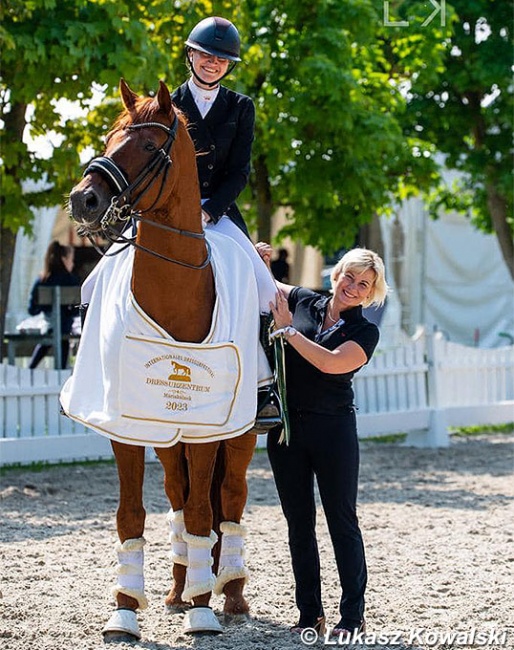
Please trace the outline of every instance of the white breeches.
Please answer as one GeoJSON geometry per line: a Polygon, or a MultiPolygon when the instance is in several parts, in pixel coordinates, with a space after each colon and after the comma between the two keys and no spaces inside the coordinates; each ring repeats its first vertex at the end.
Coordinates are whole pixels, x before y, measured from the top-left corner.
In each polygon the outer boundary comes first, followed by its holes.
{"type": "Polygon", "coordinates": [[[251,241],[241,230],[228,216],[223,215],[217,224],[210,223],[206,224],[205,228],[214,228],[218,231],[234,240],[240,245],[250,258],[253,266],[256,279],[259,297],[259,308],[261,313],[270,313],[269,302],[275,303],[276,299],[277,287],[274,279],[270,271],[258,253],[251,241]]]}

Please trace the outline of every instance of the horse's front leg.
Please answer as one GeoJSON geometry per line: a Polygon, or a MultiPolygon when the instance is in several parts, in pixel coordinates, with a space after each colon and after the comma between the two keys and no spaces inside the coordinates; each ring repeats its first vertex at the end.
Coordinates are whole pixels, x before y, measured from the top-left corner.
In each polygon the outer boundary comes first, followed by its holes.
{"type": "Polygon", "coordinates": [[[248,604],[243,595],[244,586],[248,578],[248,574],[244,559],[244,539],[246,532],[244,528],[240,523],[246,503],[248,490],[246,476],[248,467],[252,459],[256,443],[256,434],[246,433],[236,438],[225,440],[222,444],[220,452],[223,456],[224,472],[221,487],[221,517],[220,530],[222,535],[219,561],[216,584],[214,589],[215,594],[225,594],[224,614],[228,621],[247,618],[249,611],[248,604]]]}
{"type": "Polygon", "coordinates": [[[119,505],[116,518],[119,543],[117,547],[118,561],[118,581],[113,590],[117,604],[117,609],[103,629],[104,638],[137,639],[141,637],[135,612],[139,608],[143,609],[147,607],[147,601],[144,592],[144,583],[143,566],[144,562],[143,547],[145,543],[143,536],[146,513],[143,504],[143,491],[145,448],[111,441],[116,461],[119,479],[119,505]]]}
{"type": "Polygon", "coordinates": [[[213,564],[212,550],[218,538],[213,529],[213,512],[210,499],[210,493],[216,458],[220,443],[215,442],[196,444],[186,444],[185,449],[189,481],[189,493],[183,509],[185,529],[183,538],[187,546],[187,559],[186,584],[183,593],[183,599],[192,601],[194,607],[187,614],[185,625],[186,631],[193,632],[211,631],[219,633],[223,629],[208,606],[215,580],[212,568],[213,564]]]}

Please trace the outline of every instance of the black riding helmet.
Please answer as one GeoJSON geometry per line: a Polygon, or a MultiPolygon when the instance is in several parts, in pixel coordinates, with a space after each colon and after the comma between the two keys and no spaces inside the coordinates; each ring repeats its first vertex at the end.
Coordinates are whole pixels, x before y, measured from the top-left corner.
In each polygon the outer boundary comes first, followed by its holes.
{"type": "Polygon", "coordinates": [[[220,17],[210,17],[202,20],[191,31],[185,43],[187,49],[193,49],[222,58],[232,61],[233,63],[224,75],[217,81],[213,83],[207,83],[198,76],[194,69],[188,56],[188,61],[192,72],[199,81],[207,85],[216,85],[221,79],[232,71],[237,62],[241,62],[240,53],[240,39],[238,31],[234,25],[229,21],[220,17]]]}

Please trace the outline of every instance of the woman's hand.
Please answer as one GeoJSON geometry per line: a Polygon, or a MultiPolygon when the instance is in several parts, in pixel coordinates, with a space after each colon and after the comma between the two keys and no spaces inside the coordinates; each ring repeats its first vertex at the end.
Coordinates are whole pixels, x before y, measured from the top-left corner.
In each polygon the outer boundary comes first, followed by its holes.
{"type": "Polygon", "coordinates": [[[270,302],[269,304],[277,329],[280,329],[287,326],[292,325],[293,318],[288,306],[288,300],[281,291],[277,291],[276,305],[270,302]]]}
{"type": "Polygon", "coordinates": [[[268,268],[270,268],[271,263],[271,259],[273,251],[272,246],[265,242],[259,242],[254,246],[268,268]]]}

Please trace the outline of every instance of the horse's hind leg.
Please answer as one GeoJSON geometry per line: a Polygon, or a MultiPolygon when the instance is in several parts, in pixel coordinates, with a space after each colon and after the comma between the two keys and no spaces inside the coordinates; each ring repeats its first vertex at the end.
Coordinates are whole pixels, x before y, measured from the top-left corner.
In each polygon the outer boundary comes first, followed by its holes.
{"type": "Polygon", "coordinates": [[[143,557],[144,540],[143,535],[146,512],[143,506],[143,488],[145,448],[112,441],[112,445],[117,465],[120,486],[119,505],[117,513],[117,529],[120,542],[117,548],[118,556],[118,582],[113,590],[118,608],[104,628],[103,633],[105,638],[128,639],[141,638],[135,612],[138,608],[145,609],[147,602],[144,592],[143,557]]]}
{"type": "Polygon", "coordinates": [[[245,530],[240,524],[247,498],[247,488],[246,473],[254,452],[256,441],[256,434],[247,433],[236,438],[224,441],[221,450],[224,456],[224,474],[221,489],[221,502],[222,520],[220,524],[220,530],[222,534],[219,563],[215,588],[215,593],[225,595],[224,613],[226,619],[231,620],[247,617],[249,610],[248,604],[243,595],[243,591],[248,575],[244,560],[244,544],[245,530]]]}
{"type": "Polygon", "coordinates": [[[173,566],[173,584],[165,602],[170,609],[179,611],[187,608],[191,600],[196,607],[208,607],[214,579],[211,567],[211,550],[215,537],[212,533],[212,511],[209,496],[209,492],[219,442],[194,445],[186,445],[179,443],[173,447],[156,449],[157,454],[163,466],[165,474],[165,489],[173,510],[169,517],[170,522],[173,566]],[[190,556],[193,558],[192,565],[188,570],[190,556]]]}
{"type": "Polygon", "coordinates": [[[170,526],[170,534],[173,584],[165,600],[166,606],[172,611],[182,612],[191,605],[182,599],[182,595],[185,585],[187,562],[187,548],[183,540],[184,524],[183,508],[188,495],[188,475],[184,444],[180,442],[172,447],[166,448],[156,448],[155,451],[164,469],[164,485],[166,493],[171,505],[171,509],[167,516],[170,526]]]}

